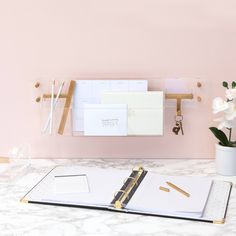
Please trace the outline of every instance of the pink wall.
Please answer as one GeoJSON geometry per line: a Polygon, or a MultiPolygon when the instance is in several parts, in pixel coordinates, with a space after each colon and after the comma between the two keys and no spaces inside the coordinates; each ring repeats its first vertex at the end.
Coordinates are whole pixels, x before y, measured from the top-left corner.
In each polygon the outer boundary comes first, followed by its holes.
{"type": "Polygon", "coordinates": [[[118,1],[106,0],[42,0],[38,1],[24,0],[1,0],[0,5],[0,105],[1,109],[0,124],[0,155],[6,155],[10,148],[27,143],[31,144],[33,157],[115,157],[146,158],[151,157],[158,158],[162,157],[173,158],[213,158],[215,140],[207,129],[213,124],[210,105],[213,96],[223,94],[220,84],[222,80],[231,80],[236,79],[236,2],[232,0],[225,1],[221,0],[122,0],[118,1]],[[179,77],[200,78],[203,83],[203,102],[185,109],[185,136],[175,136],[169,131],[173,124],[174,109],[167,109],[166,115],[165,137],[107,138],[101,138],[47,137],[40,135],[39,123],[40,125],[39,108],[34,101],[35,91],[32,83],[39,78],[61,78],[99,76],[114,77],[164,78],[179,77]]]}

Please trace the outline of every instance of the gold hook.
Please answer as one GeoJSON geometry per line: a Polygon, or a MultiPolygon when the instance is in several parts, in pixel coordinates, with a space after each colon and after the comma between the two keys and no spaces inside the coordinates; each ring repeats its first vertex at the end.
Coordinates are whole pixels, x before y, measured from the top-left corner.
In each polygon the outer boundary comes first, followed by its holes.
{"type": "Polygon", "coordinates": [[[176,114],[177,116],[181,116],[182,114],[181,107],[181,103],[183,99],[193,99],[193,94],[167,94],[165,95],[166,99],[176,99],[176,114]]]}
{"type": "Polygon", "coordinates": [[[177,102],[176,111],[177,116],[181,116],[182,115],[181,112],[181,98],[177,98],[177,102]]]}

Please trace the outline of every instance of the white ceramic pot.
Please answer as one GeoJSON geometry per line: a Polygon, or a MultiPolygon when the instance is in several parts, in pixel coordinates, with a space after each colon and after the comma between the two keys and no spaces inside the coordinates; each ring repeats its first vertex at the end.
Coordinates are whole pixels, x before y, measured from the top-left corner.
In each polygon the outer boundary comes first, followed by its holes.
{"type": "Polygon", "coordinates": [[[228,147],[217,144],[216,145],[216,156],[215,154],[216,160],[216,170],[218,174],[228,176],[236,176],[236,147],[228,147]]]}

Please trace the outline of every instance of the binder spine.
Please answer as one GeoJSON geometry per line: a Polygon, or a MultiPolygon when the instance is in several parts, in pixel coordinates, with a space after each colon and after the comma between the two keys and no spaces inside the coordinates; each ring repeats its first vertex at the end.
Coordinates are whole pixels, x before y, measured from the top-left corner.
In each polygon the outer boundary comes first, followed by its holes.
{"type": "Polygon", "coordinates": [[[131,174],[124,182],[124,184],[121,189],[117,192],[115,194],[114,198],[111,203],[112,206],[117,209],[123,209],[128,203],[144,178],[147,173],[148,172],[141,167],[139,167],[138,170],[133,170],[131,174]]]}

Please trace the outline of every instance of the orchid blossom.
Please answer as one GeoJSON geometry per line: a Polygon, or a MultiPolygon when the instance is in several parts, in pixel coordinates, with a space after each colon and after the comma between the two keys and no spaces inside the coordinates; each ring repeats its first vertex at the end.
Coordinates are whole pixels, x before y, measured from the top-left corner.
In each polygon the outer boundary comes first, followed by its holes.
{"type": "Polygon", "coordinates": [[[213,127],[209,128],[219,140],[221,145],[226,146],[236,146],[236,142],[231,141],[232,131],[233,128],[236,127],[236,106],[235,102],[236,98],[236,82],[232,82],[232,89],[230,89],[228,83],[223,81],[223,85],[226,89],[227,88],[225,96],[226,96],[227,100],[226,102],[222,97],[217,97],[213,99],[212,108],[213,114],[221,114],[221,116],[213,120],[219,123],[217,128],[213,127]],[[222,130],[225,128],[229,130],[229,136],[228,138],[222,130]]]}

